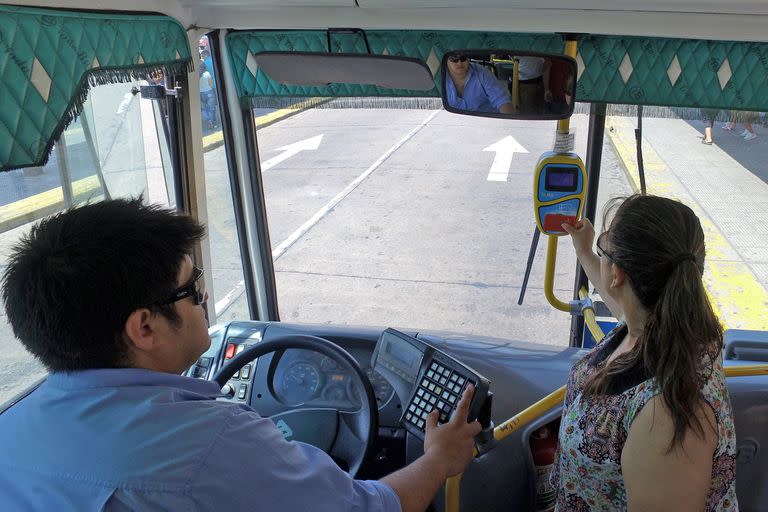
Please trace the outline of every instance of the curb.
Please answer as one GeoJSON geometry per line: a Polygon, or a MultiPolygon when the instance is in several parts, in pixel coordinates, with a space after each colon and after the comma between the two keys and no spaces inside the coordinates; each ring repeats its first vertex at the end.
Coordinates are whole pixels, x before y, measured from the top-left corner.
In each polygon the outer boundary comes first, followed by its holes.
{"type": "MultiPolygon", "coordinates": [[[[46,216],[51,215],[67,207],[65,203],[62,187],[58,187],[5,205],[0,206],[0,233],[2,233],[46,216]]],[[[97,176],[93,175],[88,177],[72,182],[72,195],[76,201],[90,198],[94,192],[102,190],[97,176]]]]}
{"type": "MultiPolygon", "coordinates": [[[[630,170],[628,163],[628,158],[625,158],[625,145],[619,141],[619,134],[613,125],[617,118],[611,118],[607,119],[608,129],[606,132],[612,148],[614,152],[618,157],[619,162],[627,180],[627,181],[635,194],[640,193],[639,176],[638,176],[637,180],[630,170]]],[[[636,164],[633,170],[637,171],[636,164]]]]}
{"type": "MultiPolygon", "coordinates": [[[[612,148],[617,156],[629,184],[635,193],[641,193],[639,170],[637,164],[637,154],[635,134],[635,127],[626,117],[609,117],[606,123],[608,127],[607,134],[612,148]]],[[[644,170],[649,190],[652,183],[657,189],[655,193],[665,195],[663,190],[658,190],[663,180],[662,173],[667,172],[667,164],[652,147],[648,141],[643,138],[643,156],[644,170]]]]}
{"type": "MultiPolygon", "coordinates": [[[[265,128],[282,120],[291,117],[308,109],[329,101],[334,98],[320,98],[318,97],[298,102],[287,107],[265,115],[255,118],[255,123],[257,127],[257,131],[260,129],[265,128]]],[[[203,153],[217,148],[223,145],[223,132],[220,130],[207,136],[203,137],[203,153]]]]}

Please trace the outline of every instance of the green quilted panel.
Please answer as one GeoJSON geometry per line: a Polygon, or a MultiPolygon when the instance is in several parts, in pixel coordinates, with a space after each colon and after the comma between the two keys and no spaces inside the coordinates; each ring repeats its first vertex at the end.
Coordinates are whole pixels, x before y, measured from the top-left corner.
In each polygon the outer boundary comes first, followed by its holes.
{"type": "MultiPolygon", "coordinates": [[[[560,36],[551,34],[510,34],[450,31],[439,32],[429,31],[365,31],[372,55],[393,55],[420,58],[427,64],[435,78],[436,86],[432,91],[406,91],[359,84],[332,84],[328,86],[288,86],[272,81],[257,66],[253,54],[264,51],[329,52],[327,31],[312,31],[244,31],[230,33],[227,37],[227,44],[237,83],[240,99],[267,96],[298,97],[318,96],[325,97],[360,96],[439,96],[440,72],[439,68],[443,54],[453,48],[512,48],[559,53],[563,52],[563,42],[560,36]]],[[[331,33],[331,52],[366,53],[365,41],[360,34],[331,33]]]]}
{"type": "MultiPolygon", "coordinates": [[[[580,40],[577,61],[579,65],[578,101],[686,107],[711,107],[741,110],[768,111],[768,44],[657,38],[624,37],[592,35],[580,40]]],[[[425,61],[435,76],[436,88],[431,91],[398,91],[353,84],[339,84],[327,87],[305,87],[285,86],[272,81],[257,68],[253,54],[262,51],[328,51],[327,31],[248,31],[231,33],[228,37],[229,54],[232,61],[240,98],[314,96],[439,96],[440,73],[439,63],[446,50],[461,48],[508,48],[558,53],[563,51],[563,43],[559,35],[445,31],[366,31],[371,53],[417,57],[425,61]]],[[[360,35],[346,33],[342,39],[335,33],[331,39],[331,51],[364,53],[366,49],[360,35]]]]}
{"type": "Polygon", "coordinates": [[[0,170],[44,165],[54,142],[79,112],[90,85],[132,80],[164,68],[174,72],[187,70],[192,62],[187,36],[182,26],[174,20],[165,16],[101,14],[15,7],[0,5],[0,170]]]}
{"type": "Polygon", "coordinates": [[[580,78],[577,84],[577,97],[580,101],[688,107],[708,107],[762,111],[768,110],[768,44],[701,40],[603,36],[588,36],[579,43],[580,78]]]}

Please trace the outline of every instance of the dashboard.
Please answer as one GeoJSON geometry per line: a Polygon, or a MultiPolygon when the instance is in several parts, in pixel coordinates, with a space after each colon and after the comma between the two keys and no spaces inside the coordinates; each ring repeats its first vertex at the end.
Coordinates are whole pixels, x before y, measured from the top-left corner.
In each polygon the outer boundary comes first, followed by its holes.
{"type": "MultiPolygon", "coordinates": [[[[342,367],[329,357],[316,352],[301,350],[287,350],[278,357],[270,381],[274,395],[279,401],[288,406],[309,405],[321,407],[332,407],[342,410],[357,410],[361,405],[358,387],[350,369],[342,367]]],[[[363,366],[363,370],[371,382],[379,409],[384,408],[394,396],[394,390],[387,380],[369,366],[363,366]]]]}
{"type": "MultiPolygon", "coordinates": [[[[357,476],[363,479],[377,479],[413,461],[423,453],[423,443],[402,426],[403,406],[397,393],[383,377],[372,371],[371,360],[384,328],[293,324],[274,322],[237,321],[210,327],[211,346],[186,375],[210,380],[231,357],[257,343],[268,342],[289,333],[322,337],[349,352],[359,363],[373,384],[378,408],[378,430],[372,448],[357,476]]],[[[495,390],[491,419],[497,426],[566,382],[570,368],[584,353],[578,349],[534,344],[518,340],[488,338],[456,334],[404,331],[455,358],[493,381],[495,390]]],[[[234,392],[227,400],[249,405],[264,417],[286,418],[304,408],[348,410],[359,407],[351,370],[339,367],[321,354],[302,350],[287,350],[280,354],[266,355],[246,365],[228,382],[234,392]]],[[[561,408],[555,407],[537,419],[514,432],[491,451],[476,459],[462,478],[462,510],[534,510],[536,497],[535,468],[528,440],[535,430],[558,419],[561,408]]],[[[765,377],[744,377],[728,381],[736,423],[739,427],[737,439],[746,454],[752,446],[768,445],[765,426],[765,377]]],[[[757,457],[739,457],[737,461],[739,504],[744,511],[765,510],[766,464],[757,457]]],[[[313,418],[303,425],[309,431],[319,429],[313,418]]],[[[442,495],[438,494],[435,505],[440,510],[442,495]]],[[[290,420],[290,426],[296,430],[303,427],[290,420]]]]}

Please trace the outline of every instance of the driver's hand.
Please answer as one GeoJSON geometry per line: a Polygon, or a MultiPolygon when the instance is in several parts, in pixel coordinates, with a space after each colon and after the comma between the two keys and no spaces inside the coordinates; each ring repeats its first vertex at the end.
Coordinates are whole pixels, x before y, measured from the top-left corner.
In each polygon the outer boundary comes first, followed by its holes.
{"type": "Polygon", "coordinates": [[[595,231],[593,226],[589,220],[585,218],[575,222],[573,225],[569,224],[562,224],[562,228],[571,236],[572,242],[577,256],[591,252],[595,236],[595,231]]]}
{"type": "Polygon", "coordinates": [[[474,445],[473,438],[482,430],[478,420],[468,424],[468,414],[475,387],[470,384],[466,389],[451,419],[446,424],[438,425],[439,412],[434,409],[428,416],[426,422],[424,449],[425,455],[429,455],[442,464],[446,477],[454,476],[463,472],[465,468],[472,460],[474,445]]]}

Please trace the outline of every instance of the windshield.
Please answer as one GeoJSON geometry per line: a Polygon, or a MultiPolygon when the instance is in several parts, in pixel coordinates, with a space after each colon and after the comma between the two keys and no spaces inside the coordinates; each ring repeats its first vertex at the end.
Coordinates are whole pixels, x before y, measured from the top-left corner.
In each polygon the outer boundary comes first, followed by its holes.
{"type": "MultiPolygon", "coordinates": [[[[281,321],[287,322],[378,326],[494,338],[493,344],[516,340],[566,346],[569,340],[571,316],[550,306],[544,296],[544,267],[548,236],[539,240],[522,306],[518,304],[535,227],[532,196],[534,169],[541,153],[552,150],[556,121],[512,121],[450,114],[436,99],[357,99],[306,100],[291,108],[265,104],[253,105],[281,321]]],[[[726,329],[768,330],[768,234],[761,217],[768,204],[768,130],[764,113],[645,108],[641,138],[647,192],[678,198],[695,209],[705,227],[707,239],[706,285],[726,329]]],[[[174,206],[173,182],[159,106],[132,93],[133,84],[99,86],[90,93],[84,112],[58,142],[47,166],[0,174],[0,265],[4,266],[12,247],[37,219],[83,201],[143,194],[146,201],[174,206]]],[[[217,322],[249,318],[224,146],[206,141],[222,137],[219,106],[201,90],[207,219],[213,281],[210,291],[217,322]]],[[[603,206],[608,199],[641,190],[636,142],[637,112],[633,106],[609,106],[601,159],[596,229],[600,232],[603,206]]],[[[0,338],[0,401],[6,401],[45,373],[14,337],[2,311],[0,338]]],[[[554,279],[554,295],[566,303],[573,295],[576,260],[569,239],[559,239],[554,279]]],[[[589,104],[577,104],[571,123],[576,152],[588,163],[589,104]]]]}
{"type": "MultiPolygon", "coordinates": [[[[540,154],[551,149],[556,122],[511,121],[460,116],[445,112],[438,101],[404,98],[396,100],[332,100],[310,108],[287,109],[288,114],[275,123],[271,109],[254,108],[276,277],[281,321],[292,322],[392,326],[567,345],[571,317],[549,307],[542,292],[546,237],[541,238],[523,305],[517,305],[535,226],[532,207],[533,172],[540,154]]],[[[572,298],[576,260],[569,241],[561,239],[555,281],[556,295],[566,301],[572,298]]],[[[629,193],[629,188],[618,179],[622,171],[614,162],[603,171],[610,195],[629,193]]],[[[577,114],[572,120],[577,152],[585,154],[588,114],[577,114]]],[[[206,153],[206,167],[216,168],[224,157],[223,148],[206,153]]],[[[220,317],[235,301],[216,311],[220,317]]]]}
{"type": "MultiPolygon", "coordinates": [[[[552,149],[556,123],[500,120],[454,115],[424,101],[403,99],[398,102],[336,99],[311,107],[295,108],[275,121],[272,109],[254,108],[277,285],[280,319],[289,322],[392,326],[561,345],[569,344],[570,315],[552,308],[544,298],[543,284],[547,236],[540,239],[523,305],[517,305],[535,226],[532,197],[533,173],[540,154],[552,149]]],[[[648,192],[673,197],[693,207],[707,231],[707,285],[725,328],[765,329],[768,281],[766,234],[759,219],[768,199],[768,176],[763,163],[768,155],[768,135],[764,113],[736,113],[645,107],[642,137],[643,167],[648,192]]],[[[596,226],[601,231],[603,205],[609,199],[641,191],[636,148],[637,109],[631,106],[609,107],[603,144],[596,226]]],[[[554,284],[555,296],[564,302],[572,299],[576,261],[569,239],[559,239],[554,284]]],[[[577,153],[586,159],[589,106],[578,105],[571,123],[577,153]]],[[[206,153],[207,163],[223,160],[223,149],[206,153]]],[[[236,307],[236,299],[221,308],[236,307]]]]}

